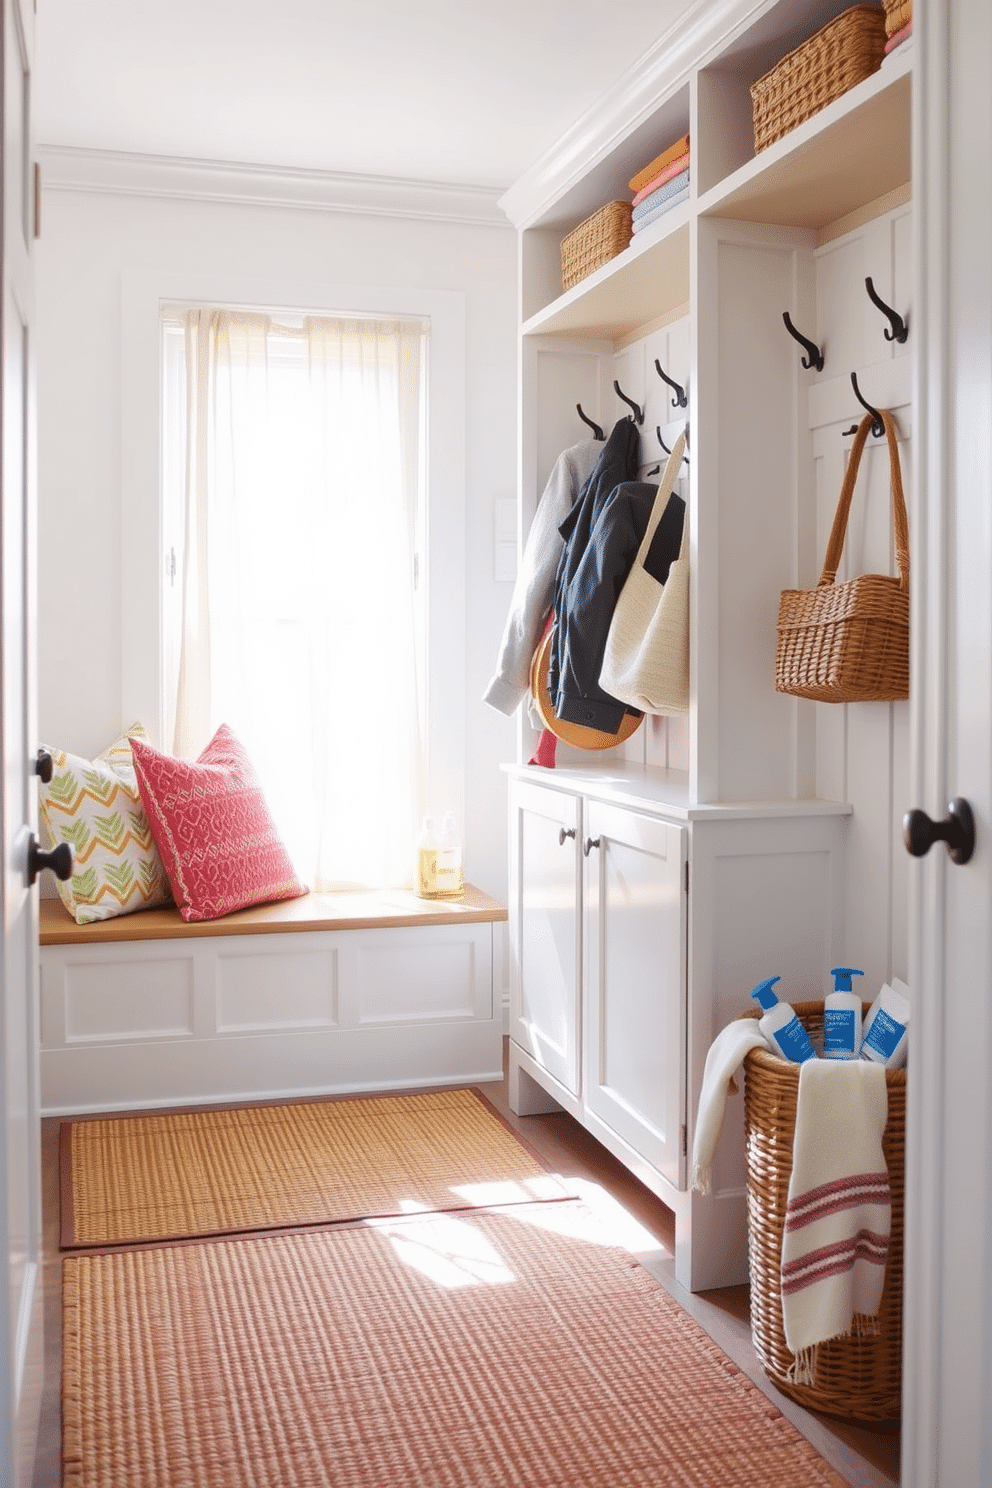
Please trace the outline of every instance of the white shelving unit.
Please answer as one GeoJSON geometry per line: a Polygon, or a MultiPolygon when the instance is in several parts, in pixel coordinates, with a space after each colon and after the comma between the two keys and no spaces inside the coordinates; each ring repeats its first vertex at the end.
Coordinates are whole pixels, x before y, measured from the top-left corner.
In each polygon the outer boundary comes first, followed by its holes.
{"type": "MultiPolygon", "coordinates": [[[[790,1000],[823,996],[836,957],[866,969],[866,985],[905,973],[904,871],[894,846],[908,765],[906,704],[824,709],[774,692],[775,616],[782,588],[815,583],[858,408],[849,373],[898,414],[907,489],[912,412],[907,350],[886,341],[862,279],[905,313],[909,279],[911,53],[893,55],[878,72],[755,156],[749,85],[845,6],[833,0],[772,0],[757,8],[729,1],[665,41],[596,120],[587,118],[503,200],[520,236],[521,530],[525,536],[555,456],[585,436],[575,404],[606,429],[627,413],[613,382],[643,407],[642,468],[657,463],[656,427],[666,437],[687,417],[691,437],[687,495],[691,555],[691,704],[688,719],[649,719],[620,749],[592,757],[560,744],[555,771],[526,766],[536,738],[523,716],[511,779],[511,1101],[523,1113],[558,1104],[572,1112],[676,1211],[678,1277],[696,1291],[746,1277],[741,1102],[731,1107],[709,1196],[691,1192],[689,1160],[705,1055],[717,1031],[746,1008],[751,987],[777,973],[790,1000]],[[600,205],[629,195],[628,178],[684,132],[691,135],[690,197],[579,285],[561,293],[560,239],[600,205]],[[823,373],[807,371],[782,324],[783,311],[826,351],[823,373]],[[685,415],[654,371],[655,358],[689,393],[685,415]]],[[[872,449],[864,467],[866,492],[845,554],[851,571],[892,571],[887,463],[872,449]]]]}

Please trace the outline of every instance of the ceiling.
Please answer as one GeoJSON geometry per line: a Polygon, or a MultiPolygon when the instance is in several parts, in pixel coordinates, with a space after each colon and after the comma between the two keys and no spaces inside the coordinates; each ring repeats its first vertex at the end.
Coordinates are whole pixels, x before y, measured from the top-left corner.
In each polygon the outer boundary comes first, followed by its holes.
{"type": "Polygon", "coordinates": [[[43,146],[87,148],[502,189],[513,183],[686,12],[703,0],[459,0],[209,0],[44,0],[38,5],[33,99],[36,141],[43,146]]]}

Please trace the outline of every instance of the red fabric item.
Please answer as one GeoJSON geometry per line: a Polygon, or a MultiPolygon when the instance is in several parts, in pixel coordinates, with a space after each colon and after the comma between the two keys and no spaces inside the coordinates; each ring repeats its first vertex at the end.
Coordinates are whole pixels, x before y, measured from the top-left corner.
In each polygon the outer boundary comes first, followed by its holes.
{"type": "Polygon", "coordinates": [[[535,752],[527,762],[531,765],[536,765],[548,768],[555,768],[556,760],[557,737],[548,729],[544,728],[539,739],[535,752]]]}
{"type": "Polygon", "coordinates": [[[186,921],[211,919],[257,903],[301,896],[309,891],[298,879],[266,805],[255,772],[240,742],[224,724],[194,763],[163,754],[138,738],[130,740],[139,792],[180,913],[186,921]]]}
{"type": "Polygon", "coordinates": [[[900,29],[889,37],[884,48],[884,54],[888,55],[911,36],[913,31],[913,24],[911,19],[900,29]]]}
{"type": "Polygon", "coordinates": [[[689,164],[689,155],[687,151],[653,178],[635,194],[632,200],[632,206],[636,206],[649,195],[685,170],[689,164]]]}

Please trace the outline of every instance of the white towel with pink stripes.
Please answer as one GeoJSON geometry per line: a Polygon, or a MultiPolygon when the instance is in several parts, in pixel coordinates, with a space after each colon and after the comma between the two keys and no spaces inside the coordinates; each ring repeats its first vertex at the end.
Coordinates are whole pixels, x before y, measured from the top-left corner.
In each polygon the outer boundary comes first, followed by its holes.
{"type": "Polygon", "coordinates": [[[890,1185],[881,1143],[887,1117],[887,1091],[884,1067],[872,1062],[811,1059],[801,1064],[791,1173],[782,1248],[781,1280],[784,1334],[795,1361],[788,1374],[795,1384],[815,1384],[816,1345],[836,1337],[875,1333],[884,1284],[891,1220],[890,1185]]]}

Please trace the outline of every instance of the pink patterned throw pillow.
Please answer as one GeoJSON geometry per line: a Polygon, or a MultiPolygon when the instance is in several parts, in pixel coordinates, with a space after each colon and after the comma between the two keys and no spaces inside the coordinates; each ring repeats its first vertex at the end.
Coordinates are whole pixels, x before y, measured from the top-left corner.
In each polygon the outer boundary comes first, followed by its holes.
{"type": "Polygon", "coordinates": [[[255,772],[241,744],[226,725],[221,726],[195,763],[163,754],[138,738],[131,741],[139,792],[181,916],[188,921],[211,919],[254,904],[301,896],[308,891],[299,881],[265,803],[255,772]]]}

